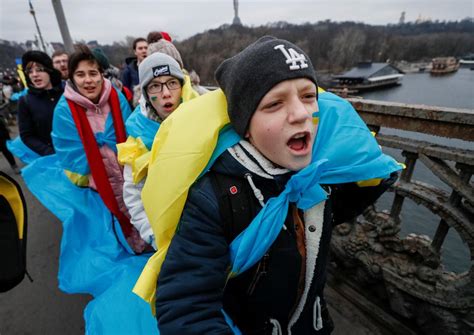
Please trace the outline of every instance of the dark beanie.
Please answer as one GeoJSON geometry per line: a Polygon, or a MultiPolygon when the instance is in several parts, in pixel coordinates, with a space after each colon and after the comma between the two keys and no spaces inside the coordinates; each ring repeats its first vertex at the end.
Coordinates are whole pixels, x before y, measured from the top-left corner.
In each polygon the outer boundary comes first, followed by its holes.
{"type": "Polygon", "coordinates": [[[94,56],[104,71],[108,69],[110,67],[110,63],[107,57],[104,52],[101,48],[95,48],[91,50],[91,51],[94,56]]]}
{"type": "MultiPolygon", "coordinates": [[[[29,62],[34,62],[40,64],[45,68],[46,72],[50,75],[50,79],[53,86],[57,86],[61,84],[61,73],[53,67],[53,63],[51,58],[45,53],[41,51],[34,50],[28,51],[22,56],[22,67],[24,72],[29,62]]],[[[26,78],[28,86],[32,85],[30,81],[28,74],[26,78]]]]}
{"type": "Polygon", "coordinates": [[[269,36],[264,36],[233,57],[225,60],[217,69],[215,75],[217,81],[226,96],[228,112],[231,123],[240,136],[244,137],[252,116],[265,94],[282,81],[299,78],[308,78],[317,85],[315,70],[309,58],[300,48],[288,41],[269,36]]]}

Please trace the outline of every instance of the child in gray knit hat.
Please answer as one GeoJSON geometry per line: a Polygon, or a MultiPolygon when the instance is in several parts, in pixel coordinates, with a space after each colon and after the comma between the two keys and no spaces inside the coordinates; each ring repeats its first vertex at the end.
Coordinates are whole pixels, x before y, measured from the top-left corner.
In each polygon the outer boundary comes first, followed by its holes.
{"type": "MultiPolygon", "coordinates": [[[[155,135],[160,125],[181,103],[182,86],[184,81],[184,75],[178,63],[171,57],[162,53],[154,53],[143,60],[139,66],[139,85],[142,93],[143,101],[126,121],[126,129],[129,136],[128,145],[136,144],[139,139],[150,151],[155,135]]],[[[124,175],[123,198],[131,216],[131,222],[139,232],[142,239],[156,249],[153,232],[143,207],[141,193],[146,177],[141,180],[134,180],[132,167],[134,163],[133,159],[121,162],[124,166],[124,175]]],[[[122,145],[118,145],[119,159],[121,158],[122,145]]]]}

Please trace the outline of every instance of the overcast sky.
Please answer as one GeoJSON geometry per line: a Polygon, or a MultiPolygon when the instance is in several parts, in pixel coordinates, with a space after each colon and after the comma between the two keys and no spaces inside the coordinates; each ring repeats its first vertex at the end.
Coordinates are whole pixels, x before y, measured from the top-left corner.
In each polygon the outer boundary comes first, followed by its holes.
{"type": "MultiPolygon", "coordinates": [[[[102,45],[116,41],[123,41],[125,36],[145,36],[150,30],[163,30],[169,32],[174,39],[182,40],[200,32],[233,22],[233,0],[212,1],[208,0],[184,1],[180,0],[167,1],[146,0],[62,0],[63,7],[73,40],[98,40],[102,45]]],[[[402,11],[406,11],[406,21],[414,21],[420,16],[434,20],[460,20],[467,17],[473,17],[474,0],[325,0],[289,1],[273,0],[239,0],[239,16],[244,25],[255,26],[278,21],[286,21],[292,23],[315,22],[328,19],[335,21],[354,21],[375,24],[397,23],[402,11]]],[[[0,39],[22,42],[34,38],[36,31],[33,19],[29,12],[28,0],[0,0],[0,39]]],[[[60,42],[61,38],[51,0],[31,0],[36,12],[37,19],[44,38],[47,42],[60,42]]]]}

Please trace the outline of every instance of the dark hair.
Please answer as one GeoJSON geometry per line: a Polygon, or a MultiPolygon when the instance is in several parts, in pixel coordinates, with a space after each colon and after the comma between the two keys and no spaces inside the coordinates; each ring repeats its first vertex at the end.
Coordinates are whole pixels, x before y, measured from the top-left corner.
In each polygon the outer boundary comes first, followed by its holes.
{"type": "Polygon", "coordinates": [[[141,42],[146,42],[148,41],[144,38],[142,37],[138,37],[140,38],[136,38],[133,42],[133,50],[135,50],[138,43],[141,42]]]}
{"type": "Polygon", "coordinates": [[[163,38],[163,36],[160,32],[156,31],[151,31],[153,32],[148,33],[147,38],[147,43],[149,44],[157,42],[161,39],[163,38]]]}
{"type": "Polygon", "coordinates": [[[68,56],[68,53],[66,51],[62,50],[57,50],[55,51],[54,51],[51,57],[53,59],[58,56],[60,56],[64,54],[68,56]]]}
{"type": "Polygon", "coordinates": [[[70,56],[68,64],[69,78],[72,82],[74,73],[78,66],[81,61],[88,61],[97,64],[100,73],[103,73],[104,71],[101,64],[97,58],[96,58],[92,52],[85,44],[80,44],[75,47],[75,52],[70,56]]]}

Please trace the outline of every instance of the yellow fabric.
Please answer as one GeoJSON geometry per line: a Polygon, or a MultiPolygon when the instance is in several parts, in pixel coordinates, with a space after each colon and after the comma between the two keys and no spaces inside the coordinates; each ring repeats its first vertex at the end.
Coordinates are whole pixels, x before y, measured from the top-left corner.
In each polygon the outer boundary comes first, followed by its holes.
{"type": "Polygon", "coordinates": [[[14,184],[5,177],[0,174],[0,193],[7,201],[10,205],[13,211],[17,223],[19,238],[22,239],[24,230],[24,205],[18,189],[15,184],[14,184]]]}
{"type": "Polygon", "coordinates": [[[88,175],[82,175],[78,173],[75,173],[65,169],[64,171],[66,175],[72,183],[80,187],[87,187],[89,184],[89,179],[88,175]]]}
{"type": "Polygon", "coordinates": [[[24,87],[28,87],[27,86],[26,78],[22,67],[22,64],[17,64],[17,70],[18,76],[19,76],[24,87]]]}
{"type": "Polygon", "coordinates": [[[146,147],[141,139],[129,136],[126,142],[121,143],[117,145],[118,160],[121,165],[129,164],[132,168],[132,172],[133,182],[136,184],[144,178],[147,174],[150,155],[150,151],[146,147]]]}
{"type": "Polygon", "coordinates": [[[381,178],[375,178],[373,179],[366,180],[364,181],[360,181],[356,183],[359,187],[368,187],[377,186],[380,184],[383,179],[381,178]]]}
{"type": "MultiPolygon", "coordinates": [[[[148,302],[151,306],[153,314],[155,314],[155,295],[158,276],[181,216],[189,189],[198,177],[209,161],[217,142],[219,131],[230,122],[227,112],[227,105],[224,93],[220,89],[206,94],[183,104],[163,122],[153,144],[147,178],[142,194],[144,207],[155,235],[158,250],[149,260],[135,286],[133,292],[148,302]],[[168,176],[168,178],[159,178],[159,176],[168,176]]],[[[316,117],[313,122],[318,123],[316,117]]],[[[319,88],[320,93],[325,91],[319,88]]]]}
{"type": "Polygon", "coordinates": [[[183,84],[181,96],[183,100],[183,102],[185,102],[195,98],[199,96],[199,95],[192,87],[191,81],[189,75],[185,74],[184,79],[184,84],[183,84]]]}
{"type": "Polygon", "coordinates": [[[153,144],[147,178],[142,194],[144,207],[154,232],[158,250],[149,260],[134,289],[135,293],[154,306],[154,298],[158,274],[179,221],[187,196],[189,188],[195,181],[206,166],[217,143],[219,132],[229,121],[226,110],[227,106],[225,96],[221,90],[216,90],[184,103],[163,122],[153,144]]]}
{"type": "MultiPolygon", "coordinates": [[[[356,182],[356,184],[360,187],[369,187],[378,186],[381,182],[384,179],[382,178],[373,178],[375,179],[371,179],[363,181],[356,182]]],[[[402,163],[397,163],[400,165],[405,169],[406,167],[406,165],[402,163]]],[[[377,136],[376,132],[371,132],[371,134],[375,137],[377,136]]]]}

